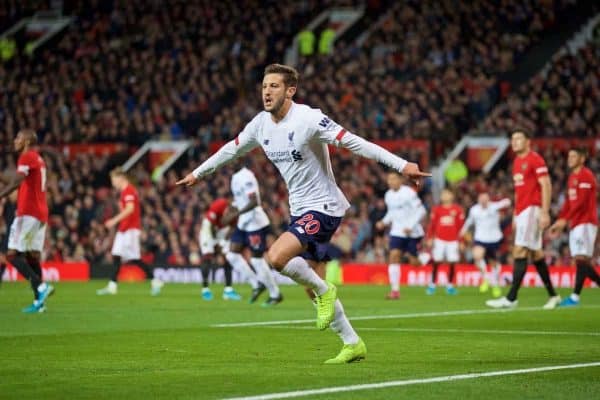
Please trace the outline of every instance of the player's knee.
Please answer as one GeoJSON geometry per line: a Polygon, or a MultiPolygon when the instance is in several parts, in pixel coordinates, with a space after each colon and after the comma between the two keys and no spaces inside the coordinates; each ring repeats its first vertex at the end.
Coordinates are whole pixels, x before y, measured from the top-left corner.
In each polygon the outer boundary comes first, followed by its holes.
{"type": "Polygon", "coordinates": [[[266,254],[267,263],[277,270],[281,271],[285,266],[289,260],[287,258],[284,253],[275,249],[271,248],[266,254]]]}

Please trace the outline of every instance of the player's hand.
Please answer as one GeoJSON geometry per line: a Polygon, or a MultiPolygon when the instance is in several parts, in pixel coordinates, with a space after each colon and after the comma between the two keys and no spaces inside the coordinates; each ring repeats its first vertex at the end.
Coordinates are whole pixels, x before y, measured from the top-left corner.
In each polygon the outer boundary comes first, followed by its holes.
{"type": "Polygon", "coordinates": [[[558,236],[562,231],[566,225],[566,220],[562,219],[558,219],[549,229],[549,234],[551,238],[554,238],[558,236]]]}
{"type": "Polygon", "coordinates": [[[192,186],[198,182],[198,179],[191,173],[187,175],[182,179],[176,182],[176,185],[179,185],[192,186]]]}
{"type": "Polygon", "coordinates": [[[403,233],[404,231],[404,234],[408,236],[412,233],[412,229],[410,228],[404,228],[403,233]]]}
{"type": "Polygon", "coordinates": [[[539,220],[539,228],[543,230],[547,228],[550,224],[550,216],[548,211],[543,211],[543,209],[540,213],[539,220]]]}
{"type": "Polygon", "coordinates": [[[375,228],[380,231],[383,231],[385,229],[385,225],[383,221],[377,221],[375,225],[375,228]]]}
{"type": "Polygon", "coordinates": [[[110,229],[116,225],[117,223],[116,219],[110,218],[104,224],[105,227],[109,229],[110,229]]]}
{"type": "Polygon", "coordinates": [[[419,185],[422,178],[431,177],[431,173],[420,171],[418,164],[410,162],[408,162],[401,172],[405,176],[409,178],[414,184],[419,185]]]}
{"type": "Polygon", "coordinates": [[[430,249],[432,248],[433,240],[431,239],[427,239],[425,242],[425,244],[426,248],[430,249]]]}

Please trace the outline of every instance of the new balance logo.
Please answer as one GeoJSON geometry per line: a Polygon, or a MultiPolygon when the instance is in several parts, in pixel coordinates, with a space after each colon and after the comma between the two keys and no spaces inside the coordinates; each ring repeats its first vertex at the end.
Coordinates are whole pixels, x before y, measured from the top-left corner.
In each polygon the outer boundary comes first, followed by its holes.
{"type": "Polygon", "coordinates": [[[292,157],[294,161],[301,161],[303,158],[300,152],[296,150],[293,150],[291,153],[292,157]]]}
{"type": "Polygon", "coordinates": [[[324,117],[319,123],[319,127],[320,126],[324,128],[325,128],[329,125],[331,121],[328,117],[324,117]]]}

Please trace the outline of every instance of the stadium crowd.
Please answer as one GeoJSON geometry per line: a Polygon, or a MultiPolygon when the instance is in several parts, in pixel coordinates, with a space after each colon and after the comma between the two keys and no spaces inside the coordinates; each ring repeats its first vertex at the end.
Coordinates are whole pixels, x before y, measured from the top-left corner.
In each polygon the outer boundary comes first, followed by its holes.
{"type": "MultiPolygon", "coordinates": [[[[23,125],[37,129],[44,144],[120,141],[138,145],[150,138],[200,137],[205,141],[231,139],[259,108],[257,88],[266,61],[281,59],[294,34],[326,6],[354,3],[350,1],[269,2],[268,6],[249,3],[242,9],[232,1],[136,1],[74,2],[72,13],[78,18],[52,49],[45,49],[34,61],[20,55],[0,69],[0,142],[7,142],[23,125]],[[276,24],[259,23],[278,20],[276,24]]],[[[568,19],[574,8],[570,0],[543,2],[510,0],[499,3],[491,0],[451,3],[406,0],[395,4],[383,17],[362,48],[340,42],[333,56],[313,57],[302,61],[303,77],[297,99],[322,108],[352,129],[372,139],[398,137],[432,138],[438,143],[450,142],[484,116],[503,94],[500,74],[516,65],[524,51],[544,33],[553,29],[558,18],[568,19]]]]}
{"type": "Polygon", "coordinates": [[[515,124],[525,126],[537,135],[544,137],[597,137],[600,131],[600,48],[597,43],[590,42],[575,54],[568,53],[558,56],[550,65],[547,71],[541,72],[513,93],[486,118],[483,129],[492,132],[503,132],[515,124]]]}

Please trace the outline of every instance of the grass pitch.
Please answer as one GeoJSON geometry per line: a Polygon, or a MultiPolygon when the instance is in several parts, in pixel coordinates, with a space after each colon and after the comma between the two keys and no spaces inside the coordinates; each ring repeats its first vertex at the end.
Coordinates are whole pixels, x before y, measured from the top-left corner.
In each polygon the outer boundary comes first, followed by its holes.
{"type": "Polygon", "coordinates": [[[391,381],[416,380],[415,384],[299,397],[309,399],[463,399],[468,398],[571,399],[592,399],[600,394],[600,366],[467,379],[447,382],[422,382],[423,379],[461,374],[600,362],[600,289],[585,289],[582,306],[574,309],[540,310],[546,299],[544,289],[521,289],[518,310],[507,312],[489,312],[483,304],[486,297],[473,288],[461,288],[459,296],[449,297],[440,289],[435,296],[425,296],[423,288],[403,288],[400,301],[382,300],[387,288],[379,286],[341,286],[339,293],[351,320],[368,347],[368,358],[361,363],[339,366],[326,366],[321,363],[342,349],[338,338],[330,331],[320,332],[314,326],[315,311],[299,287],[282,287],[285,302],[270,310],[245,303],[250,290],[246,285],[238,288],[245,298],[242,302],[227,302],[220,299],[221,287],[214,287],[215,300],[206,303],[200,299],[198,285],[166,285],[160,297],[149,297],[149,284],[121,284],[117,296],[97,297],[94,291],[106,283],[98,281],[87,283],[59,283],[45,314],[25,315],[19,310],[30,301],[29,287],[23,283],[3,283],[0,289],[0,399],[44,398],[49,399],[217,399],[391,381]],[[282,320],[291,322],[273,325],[213,327],[217,324],[282,320]]]}

